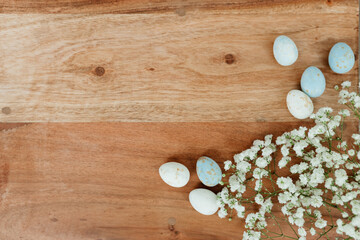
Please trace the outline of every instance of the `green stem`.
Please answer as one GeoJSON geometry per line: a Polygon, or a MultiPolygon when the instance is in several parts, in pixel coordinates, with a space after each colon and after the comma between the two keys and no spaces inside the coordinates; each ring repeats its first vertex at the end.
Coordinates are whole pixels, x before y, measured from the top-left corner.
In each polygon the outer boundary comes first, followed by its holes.
{"type": "Polygon", "coordinates": [[[320,235],[318,239],[317,237],[317,240],[321,238],[321,237],[325,235],[335,227],[333,224],[330,228],[330,229],[325,232],[321,234],[320,235]]]}

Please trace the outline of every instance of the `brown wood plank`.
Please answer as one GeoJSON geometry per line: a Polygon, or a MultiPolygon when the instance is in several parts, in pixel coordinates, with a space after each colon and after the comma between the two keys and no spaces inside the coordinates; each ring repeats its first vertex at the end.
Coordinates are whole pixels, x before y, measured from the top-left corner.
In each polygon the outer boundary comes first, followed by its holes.
{"type": "MultiPolygon", "coordinates": [[[[250,146],[253,140],[263,138],[265,134],[273,133],[275,136],[299,126],[300,123],[140,123],[41,123],[18,126],[6,124],[1,124],[0,144],[0,239],[52,240],[67,239],[85,240],[146,239],[239,239],[245,223],[237,218],[232,222],[213,216],[203,216],[194,211],[188,201],[188,193],[194,188],[203,187],[196,175],[195,163],[199,156],[208,155],[220,163],[250,146]],[[165,184],[158,175],[158,167],[168,161],[178,161],[187,166],[191,173],[190,182],[184,188],[176,189],[165,184]],[[176,223],[173,230],[167,225],[169,217],[175,217],[176,223]]],[[[357,122],[348,122],[345,131],[352,132],[357,131],[357,122]]],[[[216,193],[221,187],[210,188],[216,193]]]]}
{"type": "Polygon", "coordinates": [[[185,14],[187,10],[202,9],[241,9],[248,12],[261,12],[260,8],[267,8],[269,13],[276,13],[280,8],[281,11],[296,12],[300,11],[305,12],[331,12],[356,13],[357,4],[356,1],[342,0],[263,0],[190,0],[186,1],[176,0],[105,0],[98,1],[88,0],[9,0],[3,0],[0,4],[0,13],[94,13],[98,14],[115,13],[144,13],[170,11],[174,11],[180,15],[185,14]]]}
{"type": "MultiPolygon", "coordinates": [[[[330,6],[322,1],[302,1],[299,5],[276,0],[271,12],[266,4],[260,4],[255,13],[250,11],[251,4],[243,8],[188,10],[184,16],[171,12],[140,14],[0,14],[0,109],[0,122],[26,122],[49,121],[69,122],[124,121],[173,121],[177,122],[222,121],[297,121],[288,112],[285,102],[287,91],[298,87],[302,72],[310,65],[315,65],[323,71],[327,80],[326,94],[314,101],[316,109],[325,105],[338,108],[336,96],[333,86],[345,80],[351,80],[357,86],[358,72],[357,62],[352,71],[344,75],[334,74],[328,67],[327,59],[329,51],[333,44],[340,41],[346,42],[353,48],[357,59],[358,45],[358,0],[336,1],[330,6]],[[283,67],[276,63],[272,54],[272,41],[280,34],[286,34],[296,42],[299,50],[299,60],[291,67],[283,67]],[[228,64],[225,57],[228,53],[232,55],[235,61],[228,64]]],[[[18,6],[16,1],[4,1],[3,3],[18,6]]],[[[33,6],[42,5],[44,1],[35,1],[33,6]]],[[[132,5],[131,1],[120,1],[125,5],[132,5]]],[[[67,1],[53,1],[54,6],[67,1]]],[[[158,3],[171,5],[172,0],[158,3]]],[[[200,1],[190,1],[189,4],[200,4],[200,1]]],[[[238,3],[246,5],[246,0],[238,3]]],[[[141,0],[133,3],[140,4],[141,0]]]]}

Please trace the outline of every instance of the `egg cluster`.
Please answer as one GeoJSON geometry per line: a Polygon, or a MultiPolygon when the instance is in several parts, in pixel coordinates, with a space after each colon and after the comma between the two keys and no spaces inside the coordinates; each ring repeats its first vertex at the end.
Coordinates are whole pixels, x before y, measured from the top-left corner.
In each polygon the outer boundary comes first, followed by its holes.
{"type": "MultiPolygon", "coordinates": [[[[173,187],[177,187],[177,188],[185,186],[189,181],[190,177],[190,173],[188,169],[182,164],[175,162],[168,162],[159,167],[159,172],[160,176],[164,182],[173,187]]],[[[210,187],[217,186],[215,185],[219,184],[222,178],[222,173],[221,169],[217,163],[212,159],[205,156],[201,156],[197,161],[196,165],[196,169],[197,175],[199,179],[205,186],[210,187]]],[[[202,188],[198,188],[191,191],[189,195],[189,199],[190,203],[195,210],[202,214],[207,215],[211,215],[215,213],[218,209],[216,202],[217,198],[215,194],[211,191],[207,189],[202,188]]]]}
{"type": "MultiPolygon", "coordinates": [[[[286,101],[289,112],[297,119],[303,119],[307,118],[312,114],[314,107],[311,98],[315,98],[320,96],[325,92],[326,82],[324,75],[319,68],[310,65],[303,73],[301,79],[301,90],[291,90],[287,95],[286,101]]],[[[328,57],[329,66],[335,73],[342,74],[346,73],[351,70],[355,62],[354,54],[351,48],[345,43],[339,42],[332,47],[328,57]]],[[[298,50],[296,45],[293,40],[286,36],[281,35],[274,40],[273,51],[274,57],[279,64],[283,66],[289,66],[296,62],[298,55],[298,50]]]]}

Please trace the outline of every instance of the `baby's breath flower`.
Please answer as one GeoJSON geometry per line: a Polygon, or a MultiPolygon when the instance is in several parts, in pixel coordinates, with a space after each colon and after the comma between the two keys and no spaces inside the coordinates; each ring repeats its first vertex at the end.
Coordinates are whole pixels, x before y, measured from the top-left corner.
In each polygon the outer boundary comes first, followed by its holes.
{"type": "Polygon", "coordinates": [[[335,182],[338,186],[342,186],[346,181],[348,178],[346,171],[344,169],[340,169],[335,171],[335,182]]]}
{"type": "Polygon", "coordinates": [[[243,240],[257,240],[261,238],[261,234],[262,233],[258,232],[252,230],[248,230],[244,232],[243,235],[243,240]]]}
{"type": "Polygon", "coordinates": [[[263,158],[258,158],[256,161],[256,166],[260,168],[265,168],[268,164],[268,162],[263,158]]]}
{"type": "Polygon", "coordinates": [[[352,210],[353,214],[358,215],[360,215],[360,200],[353,200],[349,203],[352,205],[352,210]]]}
{"type": "Polygon", "coordinates": [[[319,219],[315,222],[315,226],[320,229],[325,228],[327,225],[327,221],[320,218],[321,219],[319,219]]]}
{"type": "Polygon", "coordinates": [[[306,232],[304,228],[300,227],[298,230],[298,234],[303,237],[305,237],[307,233],[306,232]]]}
{"type": "Polygon", "coordinates": [[[285,157],[284,157],[279,161],[278,165],[280,169],[286,166],[289,161],[290,163],[291,158],[287,156],[285,157]]]}
{"type": "Polygon", "coordinates": [[[225,171],[229,170],[232,164],[232,161],[228,160],[224,162],[225,167],[224,165],[224,167],[225,171]]]}
{"type": "Polygon", "coordinates": [[[351,82],[349,81],[345,81],[341,84],[342,88],[349,88],[351,86],[351,82]]]}
{"type": "Polygon", "coordinates": [[[351,150],[348,150],[348,155],[350,156],[354,156],[355,155],[355,151],[353,149],[349,149],[351,150]]]}
{"type": "Polygon", "coordinates": [[[227,210],[224,208],[220,208],[220,210],[218,212],[218,216],[221,218],[225,218],[227,215],[227,210]]]}

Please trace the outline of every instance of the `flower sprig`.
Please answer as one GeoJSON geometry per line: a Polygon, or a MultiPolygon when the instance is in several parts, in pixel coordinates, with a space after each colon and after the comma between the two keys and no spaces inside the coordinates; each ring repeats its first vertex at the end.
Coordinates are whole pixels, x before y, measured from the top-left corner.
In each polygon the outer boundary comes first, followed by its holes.
{"type": "MultiPolygon", "coordinates": [[[[360,134],[354,133],[352,137],[352,143],[348,143],[343,137],[344,120],[351,115],[348,109],[341,110],[335,115],[332,108],[326,107],[320,109],[310,117],[316,123],[312,128],[301,127],[285,133],[278,137],[273,144],[272,135],[267,135],[264,140],[255,140],[250,148],[234,156],[233,162],[229,160],[224,163],[225,171],[222,190],[217,194],[218,198],[217,203],[220,208],[218,215],[222,218],[228,217],[230,221],[234,215],[245,220],[245,230],[243,234],[243,239],[270,239],[274,238],[305,239],[307,235],[318,235],[319,238],[328,236],[332,230],[339,235],[345,235],[351,239],[360,239],[360,134]],[[295,234],[289,237],[283,233],[279,222],[285,220],[295,234]],[[275,203],[280,204],[282,217],[278,218],[272,211],[275,203]],[[279,232],[271,232],[266,228],[271,222],[279,227],[279,232]],[[279,176],[277,169],[287,168],[291,173],[287,176],[279,176]],[[278,152],[282,154],[278,162],[275,156],[278,152]],[[334,219],[333,214],[340,216],[334,219]],[[324,218],[325,213],[328,217],[324,218]]],[[[354,92],[347,92],[352,83],[348,82],[341,83],[341,91],[339,85],[334,88],[339,91],[339,103],[345,105],[360,119],[360,96],[354,92]]]]}

